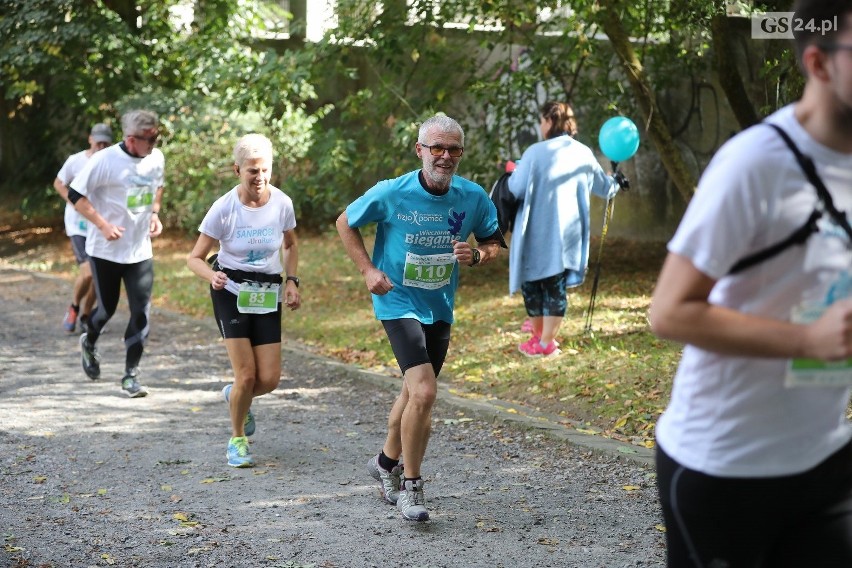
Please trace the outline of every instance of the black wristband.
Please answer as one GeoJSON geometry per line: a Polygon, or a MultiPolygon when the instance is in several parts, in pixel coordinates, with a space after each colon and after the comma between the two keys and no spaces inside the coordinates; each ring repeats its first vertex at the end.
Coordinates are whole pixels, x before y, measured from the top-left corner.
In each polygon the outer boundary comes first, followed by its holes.
{"type": "Polygon", "coordinates": [[[479,263],[481,259],[481,255],[480,251],[476,248],[472,249],[472,260],[471,264],[469,264],[470,267],[474,266],[479,263]]]}

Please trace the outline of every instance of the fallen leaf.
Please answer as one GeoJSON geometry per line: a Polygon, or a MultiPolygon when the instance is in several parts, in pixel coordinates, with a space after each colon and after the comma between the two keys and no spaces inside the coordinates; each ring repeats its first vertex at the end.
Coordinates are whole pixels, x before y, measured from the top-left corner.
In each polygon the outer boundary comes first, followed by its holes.
{"type": "Polygon", "coordinates": [[[228,481],[231,479],[227,477],[218,477],[216,478],[206,478],[201,480],[201,483],[208,483],[223,482],[228,481]]]}
{"type": "Polygon", "coordinates": [[[453,425],[461,423],[471,422],[474,420],[470,418],[461,418],[455,419],[451,418],[447,418],[442,420],[445,425],[453,425]]]}
{"type": "Polygon", "coordinates": [[[626,485],[622,488],[626,491],[634,491],[642,489],[640,488],[642,487],[631,485],[626,485]]]}

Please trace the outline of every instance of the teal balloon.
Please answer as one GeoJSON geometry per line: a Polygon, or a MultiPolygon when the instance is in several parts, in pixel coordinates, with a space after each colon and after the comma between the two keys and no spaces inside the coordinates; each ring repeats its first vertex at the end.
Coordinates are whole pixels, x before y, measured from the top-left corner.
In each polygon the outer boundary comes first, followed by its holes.
{"type": "Polygon", "coordinates": [[[621,116],[608,119],[601,128],[599,134],[599,145],[605,156],[614,162],[621,162],[630,158],[637,152],[639,145],[639,132],[635,124],[628,118],[621,116]]]}

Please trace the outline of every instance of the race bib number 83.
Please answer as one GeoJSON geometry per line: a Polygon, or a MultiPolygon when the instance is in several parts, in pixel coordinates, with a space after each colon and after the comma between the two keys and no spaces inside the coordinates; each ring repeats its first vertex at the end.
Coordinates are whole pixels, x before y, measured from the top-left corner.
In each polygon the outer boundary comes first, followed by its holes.
{"type": "Polygon", "coordinates": [[[242,282],[240,286],[237,298],[237,308],[240,313],[259,314],[271,313],[276,311],[278,307],[278,303],[280,284],[260,284],[253,282],[242,282]]]}

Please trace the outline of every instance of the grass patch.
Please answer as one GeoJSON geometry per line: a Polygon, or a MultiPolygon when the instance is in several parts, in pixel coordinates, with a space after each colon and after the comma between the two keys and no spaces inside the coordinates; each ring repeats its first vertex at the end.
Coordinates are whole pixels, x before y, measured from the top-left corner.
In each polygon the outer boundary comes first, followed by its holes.
{"type": "MultiPolygon", "coordinates": [[[[497,261],[473,270],[463,268],[456,303],[456,317],[450,349],[441,380],[461,395],[517,401],[542,411],[558,414],[576,427],[640,445],[653,446],[653,427],[668,400],[672,378],[681,353],[681,345],[659,340],[651,333],[646,319],[653,287],[665,254],[664,243],[640,243],[611,239],[606,241],[592,332],[584,332],[592,278],[571,292],[569,310],[559,335],[563,355],[552,359],[531,359],[520,355],[516,346],[529,337],[519,330],[525,317],[521,295],[508,296],[508,252],[504,252],[497,261]]],[[[381,325],[374,319],[369,294],[360,275],[345,253],[335,232],[319,235],[300,235],[300,272],[303,306],[297,312],[284,311],[283,333],[316,351],[373,370],[400,375],[381,325]]],[[[160,238],[155,240],[155,305],[202,317],[213,317],[206,285],[186,268],[185,259],[194,242],[184,238],[160,238]]],[[[7,261],[30,269],[61,274],[71,280],[75,271],[68,242],[60,230],[41,232],[33,228],[12,242],[12,230],[0,231],[0,250],[7,261]]],[[[598,244],[593,241],[591,250],[596,254],[598,244]]]]}
{"type": "MultiPolygon", "coordinates": [[[[653,286],[666,251],[663,244],[610,240],[606,243],[591,334],[584,331],[592,278],[571,293],[569,310],[559,335],[563,355],[553,359],[531,359],[520,355],[516,346],[529,337],[519,330],[525,316],[521,295],[508,296],[508,253],[487,266],[463,271],[456,301],[456,317],[450,349],[441,379],[459,393],[473,397],[490,397],[523,403],[543,411],[559,414],[574,425],[606,436],[650,447],[656,420],[666,405],[681,346],[657,339],[649,330],[647,315],[653,286]]],[[[300,237],[300,274],[303,305],[297,312],[284,311],[283,326],[285,335],[311,346],[316,351],[368,369],[400,375],[382,327],[374,318],[370,298],[363,280],[343,250],[336,233],[300,237]]],[[[185,268],[185,258],[193,243],[160,240],[156,254],[155,296],[157,304],[199,316],[212,317],[206,285],[185,268]]]]}

